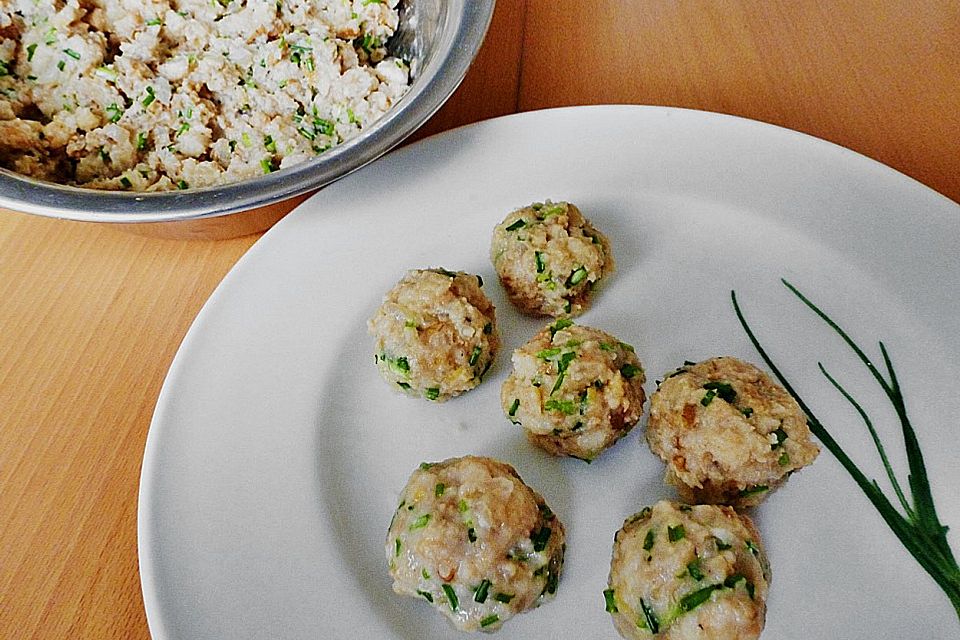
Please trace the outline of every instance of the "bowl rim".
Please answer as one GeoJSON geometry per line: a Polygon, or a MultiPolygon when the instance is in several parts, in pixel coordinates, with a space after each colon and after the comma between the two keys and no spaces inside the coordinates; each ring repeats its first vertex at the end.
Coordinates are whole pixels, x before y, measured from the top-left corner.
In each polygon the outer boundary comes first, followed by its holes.
{"type": "Polygon", "coordinates": [[[216,217],[267,206],[325,186],[379,158],[412,134],[441,107],[461,83],[478,52],[491,22],[496,0],[444,0],[438,37],[428,59],[403,97],[368,130],[322,155],[284,170],[231,183],[181,191],[137,192],[99,190],[36,180],[0,166],[0,207],[36,215],[82,221],[125,223],[165,222],[216,217]],[[451,23],[458,25],[455,30],[446,28],[451,23]]]}

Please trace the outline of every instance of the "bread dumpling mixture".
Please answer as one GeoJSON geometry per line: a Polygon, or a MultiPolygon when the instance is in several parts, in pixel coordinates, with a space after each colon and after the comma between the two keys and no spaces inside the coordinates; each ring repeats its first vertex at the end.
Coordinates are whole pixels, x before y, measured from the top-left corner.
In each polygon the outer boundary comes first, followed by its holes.
{"type": "Polygon", "coordinates": [[[368,322],[368,330],[376,338],[374,359],[383,378],[396,389],[413,396],[421,396],[433,401],[443,401],[475,387],[492,364],[499,346],[494,307],[481,289],[483,282],[480,276],[440,269],[410,271],[384,298],[382,305],[368,322]]]}
{"type": "Polygon", "coordinates": [[[606,606],[620,635],[630,640],[645,640],[652,637],[667,640],[753,640],[759,637],[764,627],[770,570],[758,532],[749,517],[737,514],[733,508],[710,505],[691,506],[663,501],[628,518],[615,536],[608,587],[604,594],[606,606]]]}
{"type": "Polygon", "coordinates": [[[717,357],[697,364],[688,363],[667,376],[652,397],[646,437],[652,451],[667,463],[666,482],[676,486],[682,499],[689,502],[723,504],[746,508],[758,504],[794,472],[814,461],[820,451],[811,438],[804,414],[795,400],[757,367],[731,357],[717,357]]]}
{"type": "Polygon", "coordinates": [[[448,618],[460,631],[494,631],[515,615],[536,607],[555,596],[563,563],[565,538],[564,526],[539,494],[525,484],[511,465],[488,458],[469,456],[436,463],[423,463],[414,471],[402,492],[387,535],[385,550],[395,592],[424,600],[448,618]]]}
{"type": "Polygon", "coordinates": [[[552,202],[548,200],[513,211],[495,228],[491,248],[491,260],[511,301],[521,312],[536,316],[571,317],[579,315],[587,309],[594,287],[615,268],[609,240],[586,220],[576,206],[567,202],[552,202]]]}
{"type": "Polygon", "coordinates": [[[645,398],[643,387],[645,376],[642,365],[631,346],[600,330],[575,324],[567,319],[560,319],[542,330],[527,343],[513,352],[513,371],[501,388],[501,405],[508,418],[525,429],[528,439],[534,444],[555,455],[566,455],[590,461],[630,431],[640,418],[645,398]]]}

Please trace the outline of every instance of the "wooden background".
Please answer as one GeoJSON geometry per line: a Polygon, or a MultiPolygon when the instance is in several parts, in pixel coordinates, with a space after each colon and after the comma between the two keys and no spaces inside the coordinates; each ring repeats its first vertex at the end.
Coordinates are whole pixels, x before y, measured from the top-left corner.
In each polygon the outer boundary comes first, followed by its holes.
{"type": "MultiPolygon", "coordinates": [[[[136,550],[136,503],[141,459],[150,417],[166,370],[193,317],[223,276],[257,236],[223,241],[176,241],[135,235],[116,227],[65,222],[0,211],[0,638],[140,639],[149,637],[140,591],[136,550]]],[[[946,0],[499,0],[486,44],[463,86],[418,136],[496,115],[555,106],[613,102],[672,105],[737,114],[804,131],[847,146],[888,164],[958,201],[960,194],[960,2],[946,0]]]]}

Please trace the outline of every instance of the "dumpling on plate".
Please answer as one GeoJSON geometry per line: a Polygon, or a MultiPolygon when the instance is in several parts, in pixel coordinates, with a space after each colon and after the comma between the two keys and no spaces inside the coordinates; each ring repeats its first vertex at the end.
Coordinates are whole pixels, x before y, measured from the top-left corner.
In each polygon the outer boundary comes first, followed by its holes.
{"type": "Polygon", "coordinates": [[[759,534],[751,520],[730,507],[710,505],[692,506],[661,500],[627,519],[615,536],[608,587],[604,592],[606,606],[620,635],[630,640],[644,640],[652,637],[667,640],[753,640],[759,637],[764,627],[770,570],[759,534]]]}
{"type": "Polygon", "coordinates": [[[530,442],[555,455],[564,455],[591,461],[629,432],[641,417],[645,396],[643,388],[645,377],[642,365],[631,346],[601,330],[575,324],[567,319],[560,319],[542,330],[512,354],[513,370],[501,387],[501,405],[509,420],[523,427],[530,442]]]}
{"type": "Polygon", "coordinates": [[[538,202],[511,212],[494,230],[491,248],[491,259],[510,300],[521,312],[535,316],[574,317],[586,311],[595,287],[615,269],[609,240],[589,222],[573,203],[548,201],[538,202]]]}
{"type": "Polygon", "coordinates": [[[435,463],[424,463],[414,471],[402,492],[386,538],[386,556],[395,592],[420,599],[447,617],[461,631],[495,631],[512,617],[552,599],[557,590],[565,551],[565,528],[540,495],[524,483],[511,465],[489,458],[468,456],[435,463]]]}
{"type": "Polygon", "coordinates": [[[481,289],[483,282],[480,276],[438,269],[410,270],[385,296],[381,305],[368,323],[368,329],[375,339],[374,360],[382,377],[395,389],[410,395],[437,401],[443,401],[473,388],[478,385],[495,358],[499,345],[494,306],[481,289]]]}
{"type": "Polygon", "coordinates": [[[813,462],[819,453],[799,405],[786,391],[755,366],[732,357],[717,357],[698,363],[688,363],[667,376],[652,396],[646,438],[652,451],[667,463],[666,481],[676,487],[682,500],[695,503],[727,504],[739,507],[756,506],[794,472],[813,462]]]}

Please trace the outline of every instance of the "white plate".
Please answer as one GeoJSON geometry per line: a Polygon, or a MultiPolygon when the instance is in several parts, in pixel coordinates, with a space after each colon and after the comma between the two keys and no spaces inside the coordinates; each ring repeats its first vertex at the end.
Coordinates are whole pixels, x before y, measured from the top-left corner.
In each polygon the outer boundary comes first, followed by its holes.
{"type": "MultiPolygon", "coordinates": [[[[544,323],[520,317],[507,303],[486,257],[492,228],[512,208],[545,198],[573,200],[612,240],[619,269],[581,320],[633,344],[648,372],[648,393],[659,376],[688,360],[729,353],[759,363],[732,312],[728,292],[735,288],[745,312],[775,360],[855,459],[879,479],[882,470],[857,417],[815,369],[822,359],[875,414],[898,470],[905,470],[901,443],[886,404],[835,336],[778,283],[782,275],[799,286],[871,350],[881,337],[892,352],[922,444],[943,522],[960,528],[960,469],[955,459],[960,371],[960,207],[907,177],[850,151],[794,132],[747,120],[692,111],[624,106],[562,109],[524,114],[473,125],[401,150],[321,191],[265,235],[235,267],[202,310],[180,349],[161,393],[145,451],[139,509],[140,566],[147,614],[153,638],[460,638],[425,602],[393,595],[382,546],[399,491],[418,462],[472,453],[508,460],[547,500],[569,530],[567,562],[556,601],[509,621],[500,635],[509,638],[617,638],[602,604],[613,535],[625,517],[671,492],[662,484],[662,466],[642,441],[643,424],[593,464],[551,458],[532,448],[502,414],[497,400],[511,352],[544,323]],[[505,346],[486,381],[474,391],[441,405],[399,396],[377,377],[365,324],[384,294],[409,267],[442,266],[481,274],[496,308],[505,346]]],[[[947,599],[902,547],[827,451],[755,512],[774,571],[765,639],[955,638],[959,624],[947,599]]]]}

